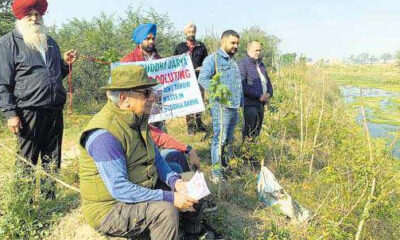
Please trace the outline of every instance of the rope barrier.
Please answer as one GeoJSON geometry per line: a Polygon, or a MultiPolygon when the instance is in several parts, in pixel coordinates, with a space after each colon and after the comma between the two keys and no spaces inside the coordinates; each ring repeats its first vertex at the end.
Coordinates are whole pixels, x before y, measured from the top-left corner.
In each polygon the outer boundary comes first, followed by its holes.
{"type": "Polygon", "coordinates": [[[80,56],[80,58],[87,60],[91,62],[96,63],[103,65],[110,65],[111,63],[112,62],[104,61],[88,56],[80,56]]]}
{"type": "Polygon", "coordinates": [[[57,182],[63,186],[67,188],[76,192],[80,193],[80,190],[77,188],[55,177],[48,173],[44,170],[39,168],[35,165],[30,162],[23,157],[18,154],[15,153],[14,150],[13,150],[2,143],[0,141],[0,147],[4,148],[6,150],[10,153],[14,155],[20,160],[26,164],[30,166],[37,171],[41,172],[42,173],[53,180],[57,182]]]}
{"type": "Polygon", "coordinates": [[[69,92],[69,97],[68,102],[69,100],[69,106],[68,115],[72,114],[72,68],[71,57],[69,54],[68,58],[68,62],[69,72],[68,76],[69,92]]]}
{"type": "MultiPolygon", "coordinates": [[[[69,54],[68,59],[68,64],[69,72],[68,76],[69,92],[68,97],[69,95],[68,102],[69,102],[68,115],[72,114],[73,109],[72,104],[73,100],[72,83],[72,68],[71,57],[69,54]]],[[[80,56],[80,58],[87,60],[91,62],[96,63],[103,65],[110,65],[111,63],[109,62],[100,60],[92,57],[86,56],[80,56]]]]}

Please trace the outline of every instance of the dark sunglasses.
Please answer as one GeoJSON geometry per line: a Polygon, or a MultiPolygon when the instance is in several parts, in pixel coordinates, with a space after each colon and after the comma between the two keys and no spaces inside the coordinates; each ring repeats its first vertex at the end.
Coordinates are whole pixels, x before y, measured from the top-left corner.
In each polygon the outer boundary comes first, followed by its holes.
{"type": "Polygon", "coordinates": [[[142,90],[136,90],[132,92],[135,92],[140,93],[144,95],[145,98],[149,98],[150,96],[153,92],[153,90],[151,89],[146,89],[142,90]]]}

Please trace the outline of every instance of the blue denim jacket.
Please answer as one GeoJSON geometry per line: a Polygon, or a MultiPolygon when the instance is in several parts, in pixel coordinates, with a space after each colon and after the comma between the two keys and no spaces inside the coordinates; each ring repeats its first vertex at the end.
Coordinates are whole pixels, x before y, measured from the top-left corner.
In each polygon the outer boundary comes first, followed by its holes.
{"type": "MultiPolygon", "coordinates": [[[[231,59],[228,54],[220,48],[214,53],[206,57],[201,68],[200,74],[198,80],[199,84],[207,91],[209,91],[209,89],[212,77],[215,75],[215,55],[217,55],[218,70],[221,74],[221,83],[225,84],[229,89],[232,95],[229,99],[230,105],[224,107],[233,108],[240,108],[243,104],[243,93],[240,72],[237,64],[232,57],[231,59]]],[[[218,103],[217,99],[215,103],[218,103]]],[[[215,102],[211,102],[212,105],[215,102]]]]}

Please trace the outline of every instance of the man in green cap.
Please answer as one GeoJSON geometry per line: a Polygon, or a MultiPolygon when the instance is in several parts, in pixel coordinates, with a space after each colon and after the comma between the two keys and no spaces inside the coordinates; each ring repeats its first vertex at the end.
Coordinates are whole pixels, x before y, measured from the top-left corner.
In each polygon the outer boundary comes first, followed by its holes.
{"type": "Polygon", "coordinates": [[[179,218],[177,210],[194,210],[192,205],[198,201],[187,195],[186,183],[182,180],[180,175],[172,171],[155,147],[148,130],[148,117],[155,97],[150,89],[158,83],[155,79],[149,79],[142,66],[117,66],[111,70],[111,83],[101,88],[107,91],[108,101],[99,113],[95,115],[84,130],[80,138],[80,187],[82,199],[82,211],[87,222],[98,231],[109,236],[130,238],[148,232],[152,239],[178,239],[179,218]],[[161,190],[160,186],[167,184],[169,191],[161,190]]]}

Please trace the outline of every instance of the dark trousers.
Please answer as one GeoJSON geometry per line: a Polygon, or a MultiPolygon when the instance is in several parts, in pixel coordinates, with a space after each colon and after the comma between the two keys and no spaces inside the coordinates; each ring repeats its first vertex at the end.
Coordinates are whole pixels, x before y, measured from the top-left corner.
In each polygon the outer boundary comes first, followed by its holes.
{"type": "Polygon", "coordinates": [[[60,169],[61,159],[61,149],[63,130],[63,117],[62,110],[34,109],[21,109],[18,114],[22,124],[22,128],[18,137],[19,154],[30,161],[36,166],[40,154],[42,161],[42,166],[46,168],[53,163],[56,169],[60,169]]]}
{"type": "Polygon", "coordinates": [[[201,117],[201,113],[198,113],[194,114],[186,115],[186,120],[188,129],[195,129],[199,126],[201,125],[202,121],[201,117]]]}
{"type": "Polygon", "coordinates": [[[178,240],[179,238],[178,232],[179,228],[179,217],[177,209],[171,203],[163,201],[154,201],[152,202],[145,202],[130,204],[119,202],[111,209],[109,213],[96,229],[107,236],[140,239],[148,239],[145,237],[149,234],[152,240],[158,239],[173,240],[178,240]],[[139,236],[142,238],[133,238],[139,236]]]}
{"type": "Polygon", "coordinates": [[[243,140],[247,138],[248,138],[252,139],[256,137],[260,134],[262,126],[264,114],[264,106],[251,106],[247,107],[244,107],[244,125],[242,135],[243,133],[243,140]]]}
{"type": "MultiPolygon", "coordinates": [[[[19,109],[18,115],[21,121],[22,127],[18,136],[18,154],[35,165],[37,165],[40,154],[43,169],[49,173],[58,172],[61,162],[61,147],[63,131],[63,115],[62,110],[36,109],[19,109]]],[[[55,182],[52,180],[41,179],[40,184],[41,191],[47,199],[55,199],[55,182]]],[[[30,166],[17,159],[15,166],[19,172],[25,173],[21,176],[31,176],[33,181],[35,181],[34,172],[30,166]]]]}
{"type": "MultiPolygon", "coordinates": [[[[195,129],[202,125],[201,113],[198,113],[194,114],[186,115],[186,119],[187,125],[188,128],[195,129]]],[[[199,84],[200,92],[201,90],[201,95],[204,102],[204,90],[199,84]]]]}

